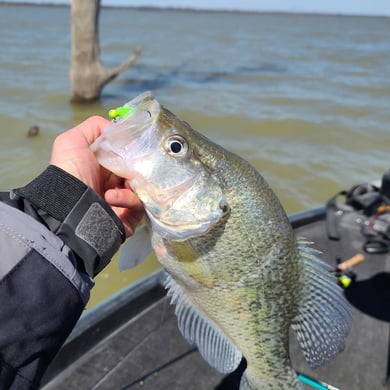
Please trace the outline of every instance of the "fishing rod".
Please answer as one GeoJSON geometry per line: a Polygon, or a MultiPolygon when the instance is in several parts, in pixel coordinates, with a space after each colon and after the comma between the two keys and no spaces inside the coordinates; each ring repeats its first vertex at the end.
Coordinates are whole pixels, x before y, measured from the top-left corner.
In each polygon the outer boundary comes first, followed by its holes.
{"type": "MultiPolygon", "coordinates": [[[[194,347],[189,350],[178,356],[170,360],[156,369],[149,372],[143,376],[127,384],[123,387],[121,387],[121,390],[127,390],[138,384],[143,382],[147,379],[161,370],[165,368],[170,366],[177,361],[197,351],[197,347],[194,347]]],[[[296,373],[298,374],[298,378],[301,382],[310,386],[315,389],[320,390],[340,390],[340,389],[328,384],[324,382],[321,382],[315,379],[301,373],[296,373]]]]}
{"type": "Polygon", "coordinates": [[[301,373],[298,373],[298,377],[301,382],[306,384],[310,386],[315,389],[320,390],[341,390],[324,382],[322,382],[318,381],[313,378],[307,376],[301,373]]]}

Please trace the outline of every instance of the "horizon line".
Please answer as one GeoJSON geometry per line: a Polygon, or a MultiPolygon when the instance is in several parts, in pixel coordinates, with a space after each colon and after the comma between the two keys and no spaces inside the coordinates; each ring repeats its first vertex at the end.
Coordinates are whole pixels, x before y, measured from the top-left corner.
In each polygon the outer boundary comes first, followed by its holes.
{"type": "MultiPolygon", "coordinates": [[[[276,10],[256,10],[242,9],[204,8],[172,6],[155,6],[151,5],[147,6],[126,5],[107,5],[101,4],[101,8],[116,9],[156,10],[163,11],[188,12],[206,12],[215,13],[220,12],[224,13],[257,14],[282,15],[332,16],[347,17],[369,17],[386,18],[390,17],[390,14],[378,14],[374,13],[370,14],[360,13],[335,12],[309,11],[296,11],[292,10],[288,11],[276,10]]],[[[38,0],[34,1],[32,0],[16,1],[0,0],[0,6],[4,5],[7,6],[32,6],[65,7],[70,8],[70,3],[65,1],[61,2],[43,2],[38,0]]]]}

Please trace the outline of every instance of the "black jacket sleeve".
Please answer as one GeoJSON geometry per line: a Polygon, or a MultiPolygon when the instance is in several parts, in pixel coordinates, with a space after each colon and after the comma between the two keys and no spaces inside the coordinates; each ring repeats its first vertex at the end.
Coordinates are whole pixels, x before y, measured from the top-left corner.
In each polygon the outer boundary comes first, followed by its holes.
{"type": "Polygon", "coordinates": [[[70,333],[81,314],[88,300],[93,283],[92,277],[104,267],[125,239],[125,233],[121,222],[106,203],[93,191],[77,179],[56,167],[50,166],[41,175],[26,186],[15,190],[10,194],[0,194],[0,247],[1,251],[0,268],[0,389],[36,389],[47,367],[70,333]]]}

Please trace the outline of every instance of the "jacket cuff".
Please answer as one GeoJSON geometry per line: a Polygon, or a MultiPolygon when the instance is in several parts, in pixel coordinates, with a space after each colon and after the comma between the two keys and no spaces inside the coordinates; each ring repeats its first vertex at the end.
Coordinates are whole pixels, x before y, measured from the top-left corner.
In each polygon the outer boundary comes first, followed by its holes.
{"type": "MultiPolygon", "coordinates": [[[[50,165],[42,174],[24,187],[13,190],[12,193],[27,200],[36,207],[56,220],[58,224],[47,223],[51,230],[63,240],[78,256],[82,261],[84,270],[92,277],[102,270],[108,263],[125,239],[125,231],[122,223],[106,202],[94,191],[79,180],[56,166],[50,165]]],[[[43,219],[46,217],[40,213],[43,219]]]]}

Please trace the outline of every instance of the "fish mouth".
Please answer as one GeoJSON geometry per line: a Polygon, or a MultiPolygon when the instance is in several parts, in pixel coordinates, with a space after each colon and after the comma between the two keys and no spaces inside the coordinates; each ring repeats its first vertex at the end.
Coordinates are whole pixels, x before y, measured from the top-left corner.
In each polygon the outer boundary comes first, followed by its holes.
{"type": "Polygon", "coordinates": [[[105,128],[103,132],[90,146],[100,164],[120,177],[131,179],[132,175],[129,175],[128,158],[130,154],[133,160],[144,158],[151,153],[158,143],[154,133],[154,128],[161,109],[160,105],[153,97],[150,92],[145,92],[127,103],[122,107],[128,107],[131,109],[129,114],[122,118],[114,119],[112,124],[105,128]]]}

